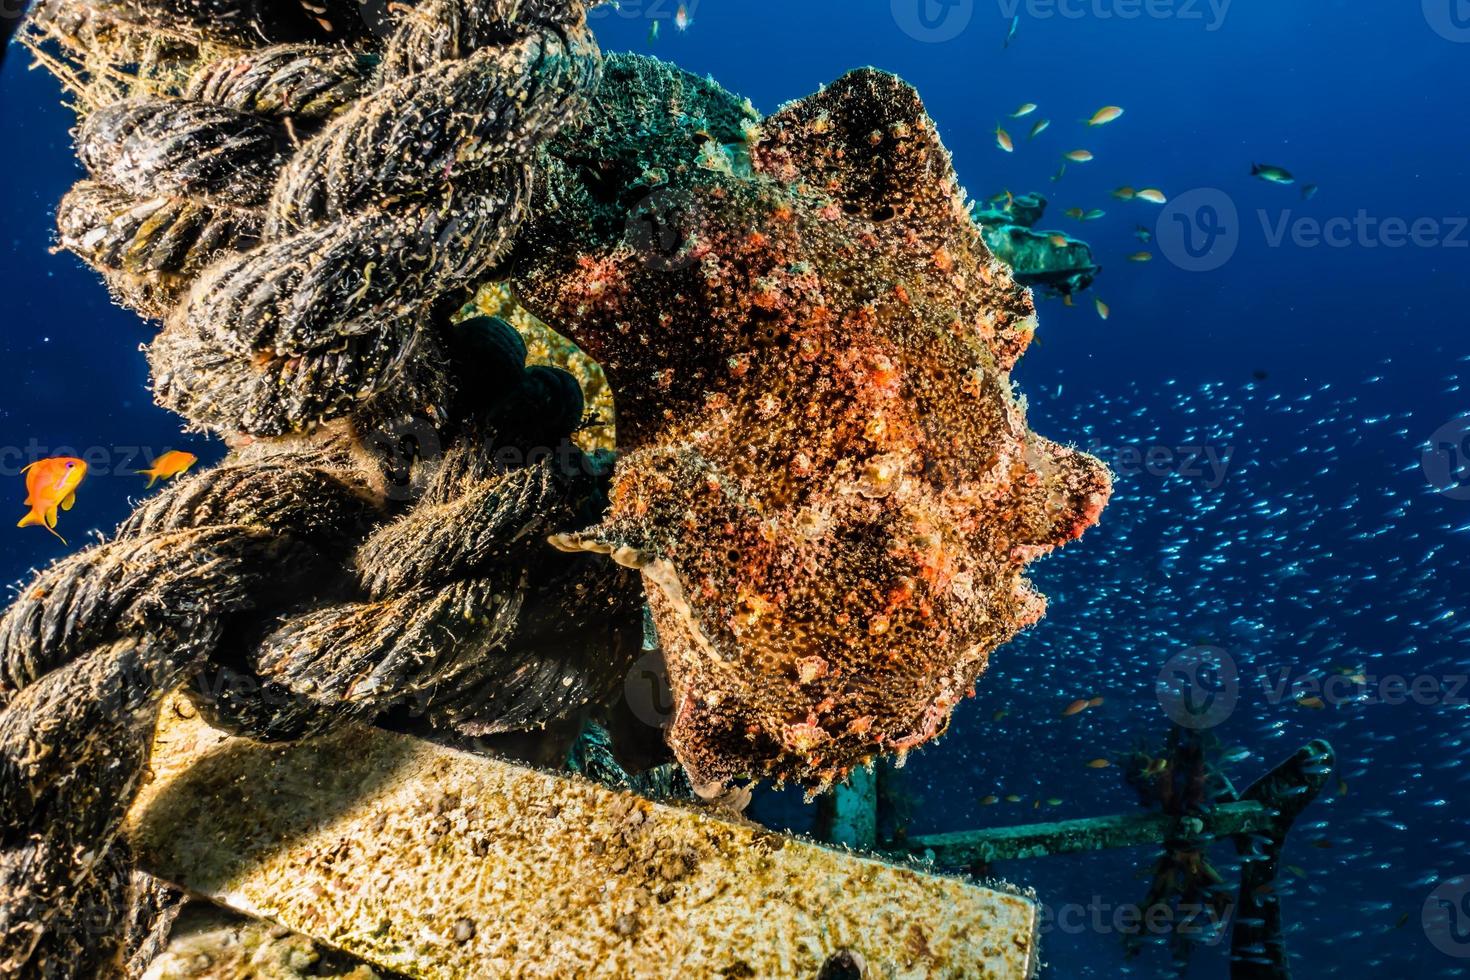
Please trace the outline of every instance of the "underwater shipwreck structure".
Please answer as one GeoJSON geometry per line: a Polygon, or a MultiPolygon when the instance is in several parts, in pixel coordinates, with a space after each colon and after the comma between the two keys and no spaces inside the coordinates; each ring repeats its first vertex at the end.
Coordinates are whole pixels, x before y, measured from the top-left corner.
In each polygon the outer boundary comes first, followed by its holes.
{"type": "Polygon", "coordinates": [[[0,620],[0,976],[143,975],[166,941],[186,891],[360,957],[363,968],[410,976],[1026,976],[1037,967],[1035,902],[1024,895],[933,872],[1070,849],[1167,841],[1190,818],[1190,834],[1285,834],[1276,797],[1250,792],[1219,828],[1189,815],[927,840],[872,857],[775,834],[733,816],[751,779],[789,780],[828,795],[830,840],[875,852],[871,765],[937,738],[998,647],[1044,614],[1025,567],[1098,521],[1111,487],[1099,461],[1031,432],[1008,375],[1037,328],[1031,294],[986,245],[917,93],[892,75],[861,69],[763,119],[746,101],[654,58],[600,54],[580,0],[432,0],[377,8],[334,0],[53,0],[32,13],[27,42],[73,97],[83,178],[58,207],[59,240],[159,331],[147,347],[157,401],[227,442],[229,456],[146,500],[111,537],[44,570],[0,620]],[[651,653],[666,667],[672,712],[652,728],[626,697],[626,679],[651,653]]]}

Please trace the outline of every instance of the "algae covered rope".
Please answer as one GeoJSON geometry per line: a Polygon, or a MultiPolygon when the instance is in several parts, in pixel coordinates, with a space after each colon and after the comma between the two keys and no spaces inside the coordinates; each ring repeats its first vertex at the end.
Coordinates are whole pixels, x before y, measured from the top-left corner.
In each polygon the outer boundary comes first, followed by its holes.
{"type": "MultiPolygon", "coordinates": [[[[167,323],[151,350],[158,399],[200,425],[251,436],[303,435],[252,445],[145,504],[113,539],[44,571],[0,624],[0,829],[0,975],[87,976],[118,965],[122,929],[147,936],[156,922],[116,833],[146,764],[147,735],[162,694],[194,675],[196,705],[215,723],[260,738],[296,737],[348,715],[369,718],[399,707],[477,732],[544,724],[602,696],[621,673],[623,623],[636,622],[637,589],[626,574],[508,544],[559,514],[587,519],[601,509],[602,469],[574,453],[560,471],[517,474],[489,458],[498,447],[561,442],[581,416],[575,383],[539,368],[528,373],[503,324],[472,323],[448,330],[434,310],[500,260],[520,221],[535,148],[581,105],[601,63],[580,4],[449,3],[409,11],[380,50],[354,20],[258,35],[287,43],[242,52],[256,38],[225,30],[201,7],[165,3],[51,4],[46,16],[94,42],[129,24],[163,24],[172,38],[213,37],[229,46],[172,93],[84,105],[77,152],[89,172],[60,207],[61,244],[100,270],[121,301],[167,323]],[[385,525],[355,558],[368,533],[423,488],[393,486],[406,470],[428,469],[430,519],[385,525]],[[413,547],[461,543],[452,571],[429,563],[396,569],[413,547]],[[450,448],[444,457],[403,446],[395,425],[450,448]],[[347,685],[322,684],[335,667],[355,672],[347,685]],[[375,594],[371,582],[403,589],[402,595],[375,594]],[[445,366],[459,344],[456,379],[445,366]]],[[[238,23],[271,21],[252,5],[238,23]]]]}
{"type": "Polygon", "coordinates": [[[447,449],[413,509],[369,535],[349,560],[354,587],[348,597],[287,620],[260,641],[250,663],[253,673],[313,701],[369,719],[392,707],[410,707],[440,726],[478,736],[539,726],[604,697],[638,652],[641,635],[637,584],[629,573],[610,574],[595,560],[568,562],[545,544],[547,536],[604,510],[607,468],[562,440],[581,417],[581,395],[565,373],[541,367],[520,370],[525,350],[508,326],[489,334],[471,320],[456,330],[476,332],[480,356],[508,361],[520,378],[513,384],[494,379],[503,368],[481,368],[474,373],[510,395],[484,412],[456,411],[467,423],[447,449]],[[505,446],[538,446],[558,420],[565,428],[551,437],[559,452],[507,472],[497,460],[505,446]],[[546,385],[562,392],[560,411],[547,413],[546,385]],[[511,351],[494,341],[512,340],[511,351]]]}
{"type": "Polygon", "coordinates": [[[0,622],[0,661],[7,704],[0,714],[0,826],[6,831],[0,857],[0,975],[87,976],[119,955],[118,933],[131,900],[132,881],[115,844],[121,818],[142,777],[155,710],[162,696],[220,648],[227,622],[278,596],[273,586],[290,584],[280,570],[314,571],[290,531],[291,516],[307,511],[310,497],[296,498],[296,508],[276,508],[262,520],[251,518],[237,482],[203,474],[145,505],[141,519],[114,540],[64,560],[41,574],[0,622]],[[221,488],[214,507],[170,508],[170,497],[195,496],[197,482],[221,488]]]}
{"type": "Polygon", "coordinates": [[[507,469],[504,462],[548,435],[547,424],[580,418],[580,397],[547,414],[545,368],[524,369],[518,337],[500,321],[472,320],[447,329],[459,393],[447,404],[443,453],[412,462],[431,473],[408,505],[395,504],[386,464],[363,451],[373,441],[335,426],[299,439],[251,444],[222,465],[193,475],[141,506],[112,539],[42,572],[0,621],[0,676],[8,702],[0,716],[0,974],[91,975],[67,965],[119,956],[118,929],[139,885],[124,872],[98,880],[98,861],[112,862],[119,822],[142,776],[154,713],[163,695],[184,682],[196,708],[216,725],[260,739],[292,738],[323,730],[348,717],[370,720],[393,711],[473,735],[540,727],[605,698],[638,652],[640,602],[633,576],[589,557],[568,558],[545,546],[546,532],[586,520],[604,509],[605,468],[564,443],[558,459],[507,469]],[[470,393],[470,379],[493,381],[490,391],[470,393]],[[444,560],[424,561],[426,546],[444,560]]]}
{"type": "Polygon", "coordinates": [[[442,356],[420,328],[432,303],[448,292],[475,284],[503,257],[524,214],[536,149],[583,106],[600,73],[600,57],[581,3],[438,0],[404,12],[381,48],[364,43],[350,50],[295,42],[200,64],[176,96],[129,98],[90,108],[78,133],[78,155],[91,174],[62,204],[61,244],[100,269],[121,301],[166,324],[150,350],[157,399],[202,426],[272,436],[352,413],[384,391],[432,401],[431,363],[442,356]]]}

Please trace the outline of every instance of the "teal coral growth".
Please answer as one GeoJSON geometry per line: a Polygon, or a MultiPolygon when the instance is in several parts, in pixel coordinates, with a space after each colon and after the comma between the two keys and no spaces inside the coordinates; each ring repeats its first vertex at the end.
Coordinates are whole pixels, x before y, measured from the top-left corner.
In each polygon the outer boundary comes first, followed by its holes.
{"type": "Polygon", "coordinates": [[[1100,270],[1087,243],[1057,231],[1038,231],[1033,228],[1041,219],[1047,207],[1047,199],[1038,193],[1014,197],[1006,208],[986,208],[977,203],[972,209],[972,216],[980,227],[983,239],[993,254],[1010,268],[1016,283],[1067,296],[1088,288],[1100,270]]]}

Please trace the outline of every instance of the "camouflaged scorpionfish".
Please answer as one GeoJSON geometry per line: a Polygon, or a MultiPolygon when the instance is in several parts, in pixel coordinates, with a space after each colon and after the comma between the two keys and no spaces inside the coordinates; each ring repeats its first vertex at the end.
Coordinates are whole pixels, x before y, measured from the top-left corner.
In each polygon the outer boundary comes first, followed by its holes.
{"type": "Polygon", "coordinates": [[[667,737],[693,779],[712,788],[740,776],[771,775],[821,787],[879,752],[904,752],[939,735],[997,647],[1042,616],[1045,603],[1023,576],[1027,563],[1079,535],[1097,519],[1110,494],[1110,475],[1097,460],[1031,433],[1007,375],[1035,333],[1033,299],[984,248],[949,160],[914,90],[887,73],[860,70],[763,121],[722,89],[647,58],[613,58],[590,116],[551,145],[557,163],[531,210],[543,216],[520,243],[514,283],[528,309],[584,346],[605,368],[616,392],[620,458],[610,512],[600,526],[555,540],[562,548],[600,551],[641,570],[668,663],[676,707],[667,737]]]}

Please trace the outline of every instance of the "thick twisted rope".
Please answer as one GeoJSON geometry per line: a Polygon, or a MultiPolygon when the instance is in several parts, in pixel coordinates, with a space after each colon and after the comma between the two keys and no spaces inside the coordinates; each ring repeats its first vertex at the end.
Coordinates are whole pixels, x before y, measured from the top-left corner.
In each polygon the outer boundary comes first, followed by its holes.
{"type": "Polygon", "coordinates": [[[119,914],[98,916],[96,909],[128,909],[130,879],[125,873],[97,874],[120,863],[112,857],[121,820],[145,765],[158,700],[217,649],[232,616],[255,610],[288,553],[302,550],[289,530],[291,517],[307,510],[307,500],[252,521],[248,514],[248,480],[224,466],[155,499],[113,540],[58,563],[38,577],[0,621],[0,688],[8,701],[0,719],[0,825],[5,832],[0,871],[5,877],[0,893],[0,972],[5,975],[86,976],[73,962],[93,965],[117,960],[119,914]],[[206,494],[215,504],[202,509],[179,506],[178,497],[196,496],[198,483],[234,490],[206,494]],[[237,518],[214,524],[214,516],[237,518]]]}
{"type": "MultiPolygon", "coordinates": [[[[78,154],[90,174],[61,203],[61,243],[102,272],[121,301],[166,324],[150,349],[157,399],[201,426],[265,439],[146,502],[109,540],[43,571],[0,621],[0,976],[87,976],[120,968],[124,932],[149,935],[151,885],[130,870],[119,828],[145,767],[154,718],[164,695],[192,677],[194,704],[215,723],[258,738],[296,738],[347,717],[416,716],[475,735],[544,725],[604,696],[638,648],[638,589],[630,576],[594,559],[570,561],[544,547],[547,533],[593,520],[604,505],[605,468],[565,443],[583,411],[576,382],[560,371],[524,367],[525,349],[509,326],[494,320],[444,326],[444,298],[484,277],[506,253],[522,215],[536,149],[586,98],[600,64],[579,0],[431,0],[403,16],[383,48],[292,43],[234,52],[198,68],[179,94],[95,106],[77,131],[78,154]],[[559,445],[555,460],[507,467],[499,451],[559,445]]],[[[98,5],[89,15],[211,29],[203,6],[98,5]]],[[[222,37],[234,45],[271,20],[252,1],[222,37]]],[[[366,34],[338,18],[336,37],[361,40],[366,34]]],[[[291,41],[314,34],[289,17],[291,41]]]]}
{"type": "Polygon", "coordinates": [[[62,244],[104,272],[122,301],[166,323],[150,350],[157,399],[198,424],[222,430],[274,436],[349,413],[390,387],[431,400],[434,392],[419,375],[421,363],[438,357],[421,326],[437,298],[478,281],[504,256],[523,217],[535,149],[582,106],[600,71],[600,59],[579,1],[433,0],[406,13],[381,53],[296,44],[273,47],[202,66],[180,98],[127,100],[94,109],[77,132],[78,155],[92,176],[69,194],[58,213],[62,244]]]}
{"type": "MultiPolygon", "coordinates": [[[[469,364],[472,377],[501,380],[499,403],[478,411],[461,399],[451,413],[462,422],[445,430],[448,446],[418,500],[398,520],[380,522],[389,501],[372,486],[382,478],[356,460],[355,444],[333,440],[263,447],[192,477],[145,503],[108,542],[59,562],[36,578],[0,621],[0,831],[0,974],[78,976],[66,964],[117,957],[116,934],[135,882],[124,871],[99,878],[143,769],[157,706],[165,693],[194,676],[189,694],[210,721],[258,738],[294,738],[348,717],[370,720],[395,711],[475,735],[542,726],[606,696],[638,651],[639,593],[629,574],[589,556],[571,561],[544,546],[547,533],[583,522],[605,506],[603,468],[562,442],[562,457],[506,470],[503,450],[547,434],[547,384],[564,393],[565,376],[544,368],[486,369],[469,364]],[[99,918],[97,904],[119,913],[99,918]]],[[[496,330],[513,352],[510,327],[471,321],[455,332],[496,330]]],[[[580,398],[561,404],[564,432],[580,418],[580,398]]]]}

